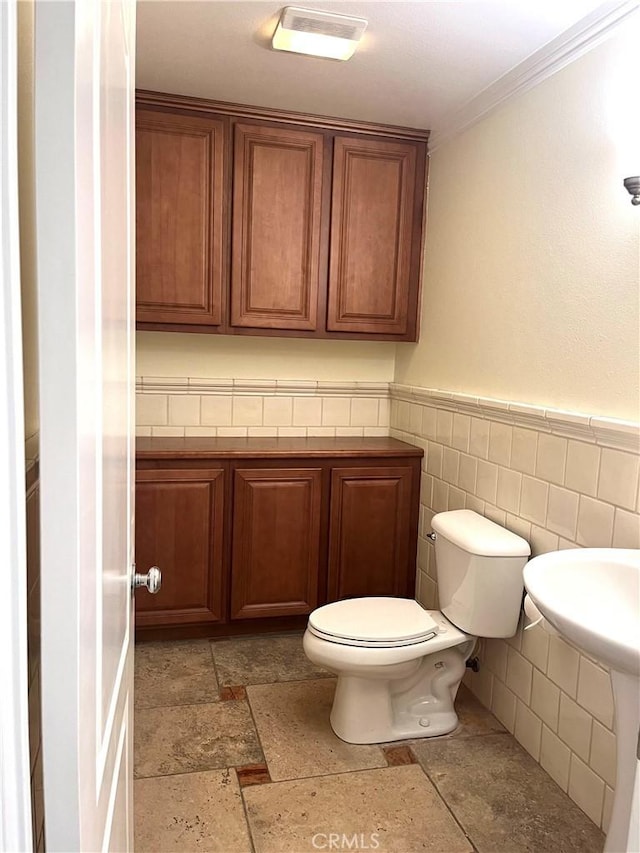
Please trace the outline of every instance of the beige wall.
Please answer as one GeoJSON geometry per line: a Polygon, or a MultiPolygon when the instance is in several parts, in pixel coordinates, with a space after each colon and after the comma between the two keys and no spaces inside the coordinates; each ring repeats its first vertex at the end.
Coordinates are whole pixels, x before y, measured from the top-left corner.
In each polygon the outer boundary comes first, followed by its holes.
{"type": "Polygon", "coordinates": [[[27,439],[35,435],[39,429],[38,393],[37,299],[35,213],[34,135],[34,5],[32,0],[22,0],[18,5],[18,129],[19,163],[20,249],[22,293],[22,313],[24,384],[25,433],[27,439]]]}
{"type": "Polygon", "coordinates": [[[363,342],[220,336],[174,333],[138,332],[137,337],[137,356],[136,375],[141,376],[209,378],[222,379],[304,379],[328,381],[367,381],[384,382],[393,380],[396,344],[389,342],[368,343],[363,342]]]}
{"type": "Polygon", "coordinates": [[[438,388],[635,420],[639,419],[639,287],[640,209],[633,207],[621,179],[640,170],[640,131],[633,135],[626,119],[633,119],[634,88],[640,78],[640,57],[629,25],[609,40],[434,152],[431,159],[421,342],[398,345],[396,382],[438,388]],[[622,161],[629,143],[635,143],[636,164],[622,161]]]}

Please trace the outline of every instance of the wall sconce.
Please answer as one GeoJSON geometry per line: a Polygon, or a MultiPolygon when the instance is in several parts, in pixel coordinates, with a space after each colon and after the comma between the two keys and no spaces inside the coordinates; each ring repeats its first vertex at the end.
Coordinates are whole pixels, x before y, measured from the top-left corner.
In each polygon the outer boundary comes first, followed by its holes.
{"type": "Polygon", "coordinates": [[[625,187],[631,196],[631,203],[634,205],[640,205],[640,176],[626,177],[623,182],[625,187]]]}

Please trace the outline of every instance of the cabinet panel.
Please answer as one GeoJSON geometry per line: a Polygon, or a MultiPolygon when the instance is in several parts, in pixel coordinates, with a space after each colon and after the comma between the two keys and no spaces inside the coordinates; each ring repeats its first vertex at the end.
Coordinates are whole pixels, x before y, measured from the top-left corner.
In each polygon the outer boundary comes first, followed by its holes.
{"type": "Polygon", "coordinates": [[[412,270],[412,242],[414,238],[414,204],[417,152],[415,145],[383,140],[370,140],[336,137],[334,145],[334,158],[327,330],[387,334],[406,334],[409,328],[408,318],[412,270]]]}
{"type": "Polygon", "coordinates": [[[233,513],[232,596],[231,618],[240,619],[305,614],[313,610],[317,603],[321,514],[322,473],[320,469],[269,469],[235,470],[233,513]]]}
{"type": "Polygon", "coordinates": [[[234,326],[258,328],[314,330],[317,326],[324,147],[324,135],[307,131],[250,124],[235,124],[231,310],[231,321],[234,326]]]}
{"type": "Polygon", "coordinates": [[[136,180],[137,320],[143,322],[218,325],[222,322],[223,263],[224,123],[220,121],[144,110],[138,112],[136,123],[136,180]]]}
{"type": "Polygon", "coordinates": [[[416,568],[409,566],[412,536],[415,541],[415,533],[412,529],[412,467],[384,467],[376,467],[333,469],[331,485],[328,600],[369,595],[381,595],[412,596],[416,568]]]}
{"type": "Polygon", "coordinates": [[[160,565],[162,572],[162,588],[155,596],[142,589],[136,591],[136,621],[139,626],[198,623],[222,620],[223,556],[223,494],[224,470],[197,470],[146,470],[137,472],[136,497],[136,564],[140,573],[146,572],[151,565],[160,565]]]}

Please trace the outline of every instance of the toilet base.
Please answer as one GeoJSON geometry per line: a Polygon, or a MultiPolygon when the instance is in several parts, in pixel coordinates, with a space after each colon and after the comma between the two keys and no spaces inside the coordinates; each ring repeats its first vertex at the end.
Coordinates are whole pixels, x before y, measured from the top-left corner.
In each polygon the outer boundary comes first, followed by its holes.
{"type": "Polygon", "coordinates": [[[339,675],[330,720],[334,734],[348,743],[361,744],[382,743],[399,740],[440,736],[451,732],[458,726],[458,718],[454,708],[454,700],[465,670],[465,662],[470,650],[468,646],[464,649],[450,648],[422,659],[412,675],[400,680],[375,679],[351,675],[339,675]]]}

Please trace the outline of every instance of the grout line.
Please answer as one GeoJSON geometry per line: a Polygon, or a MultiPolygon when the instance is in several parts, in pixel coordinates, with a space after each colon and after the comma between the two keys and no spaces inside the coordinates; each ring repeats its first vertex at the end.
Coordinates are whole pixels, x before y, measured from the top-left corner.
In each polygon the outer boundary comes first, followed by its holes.
{"type": "MultiPolygon", "coordinates": [[[[274,785],[290,783],[315,779],[321,779],[329,777],[334,777],[351,775],[357,773],[367,772],[377,770],[397,770],[402,767],[412,766],[414,765],[401,765],[391,766],[387,764],[385,759],[385,763],[372,767],[364,767],[306,776],[299,776],[291,778],[275,780],[272,778],[270,782],[254,786],[245,786],[248,788],[264,787],[264,785],[274,785]]],[[[367,746],[376,746],[383,752],[379,744],[370,744],[367,746]]],[[[415,764],[420,764],[417,760],[415,764]]],[[[382,756],[384,760],[384,754],[382,756]]]]}
{"type": "MultiPolygon", "coordinates": [[[[261,783],[258,785],[240,786],[241,792],[246,789],[263,787],[264,785],[281,784],[302,781],[310,779],[321,779],[330,776],[345,776],[350,774],[375,770],[396,770],[402,766],[414,766],[412,765],[406,765],[390,766],[385,763],[378,766],[372,767],[357,768],[350,770],[345,770],[308,776],[302,776],[286,779],[274,780],[272,777],[269,782],[261,783]]],[[[247,765],[228,766],[208,768],[202,768],[174,773],[158,774],[148,776],[134,777],[134,781],[159,778],[168,778],[178,776],[185,776],[200,773],[220,772],[224,770],[233,770],[247,765]]],[[[268,769],[268,765],[265,759],[265,764],[268,769]]],[[[420,764],[417,760],[415,764],[420,764]]]]}
{"type": "Polygon", "coordinates": [[[256,733],[256,737],[266,766],[271,779],[271,769],[269,766],[257,723],[255,718],[254,711],[252,707],[246,685],[245,684],[246,702],[248,706],[251,719],[256,733]]]}
{"type": "MultiPolygon", "coordinates": [[[[164,709],[178,708],[201,707],[207,705],[217,705],[224,704],[226,700],[221,700],[219,697],[214,700],[208,699],[201,702],[192,702],[180,703],[164,704],[145,706],[134,706],[134,714],[137,712],[164,709]]],[[[234,700],[237,701],[244,701],[242,700],[234,700]]]]}
{"type": "MultiPolygon", "coordinates": [[[[251,853],[255,853],[255,843],[252,831],[251,823],[249,818],[247,804],[244,795],[244,788],[240,783],[239,778],[237,773],[237,769],[234,768],[238,784],[244,817],[248,833],[249,840],[251,847],[251,853]]],[[[266,765],[266,758],[265,763],[266,765]]]]}
{"type": "Polygon", "coordinates": [[[213,669],[214,675],[218,689],[219,696],[223,685],[221,685],[214,653],[212,644],[209,640],[209,646],[213,669]]]}
{"type": "Polygon", "coordinates": [[[471,846],[474,852],[474,853],[478,853],[478,849],[474,843],[470,835],[455,814],[434,780],[429,773],[426,767],[418,760],[418,765],[431,784],[437,795],[471,846]]]}
{"type": "Polygon", "coordinates": [[[305,678],[286,680],[267,682],[255,683],[244,685],[246,690],[253,687],[268,687],[284,685],[302,684],[311,681],[330,681],[332,678],[337,681],[337,676],[330,673],[326,676],[316,675],[305,678]]]}
{"type": "Polygon", "coordinates": [[[299,629],[285,630],[278,632],[247,634],[216,638],[217,637],[203,638],[212,645],[218,642],[228,642],[235,641],[254,640],[258,639],[263,640],[273,638],[292,636],[300,635],[301,639],[305,631],[304,627],[299,629]]]}

